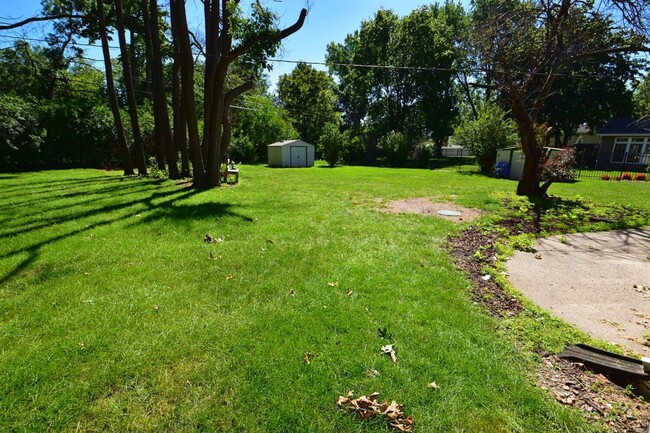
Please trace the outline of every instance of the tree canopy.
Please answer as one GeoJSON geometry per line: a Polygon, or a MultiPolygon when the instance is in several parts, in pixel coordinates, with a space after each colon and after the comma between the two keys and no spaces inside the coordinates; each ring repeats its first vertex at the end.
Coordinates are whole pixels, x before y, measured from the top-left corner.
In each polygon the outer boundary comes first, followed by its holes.
{"type": "Polygon", "coordinates": [[[472,44],[486,78],[485,82],[500,93],[510,109],[517,126],[519,137],[526,160],[522,178],[517,187],[518,194],[535,196],[546,194],[549,183],[540,184],[539,171],[542,155],[542,145],[536,137],[535,128],[549,97],[558,84],[558,78],[571,72],[571,68],[580,63],[589,62],[599,63],[606,54],[647,51],[647,35],[644,27],[648,5],[644,0],[637,5],[614,1],[594,3],[575,0],[498,1],[494,0],[482,0],[474,2],[472,44]],[[642,3],[644,7],[636,9],[642,3]]]}
{"type": "Polygon", "coordinates": [[[317,70],[305,63],[299,63],[291,73],[280,76],[278,84],[278,97],[285,110],[289,113],[289,117],[294,127],[304,141],[315,144],[319,142],[324,125],[328,123],[338,123],[340,116],[336,109],[335,81],[325,72],[317,70]]]}

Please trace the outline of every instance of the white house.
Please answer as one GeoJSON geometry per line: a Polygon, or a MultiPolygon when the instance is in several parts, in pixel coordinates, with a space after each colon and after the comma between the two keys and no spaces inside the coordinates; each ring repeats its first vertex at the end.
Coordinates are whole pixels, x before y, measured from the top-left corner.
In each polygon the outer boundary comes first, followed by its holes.
{"type": "Polygon", "coordinates": [[[315,146],[300,140],[286,140],[268,145],[268,163],[270,167],[311,167],[314,165],[315,153],[315,146]]]}

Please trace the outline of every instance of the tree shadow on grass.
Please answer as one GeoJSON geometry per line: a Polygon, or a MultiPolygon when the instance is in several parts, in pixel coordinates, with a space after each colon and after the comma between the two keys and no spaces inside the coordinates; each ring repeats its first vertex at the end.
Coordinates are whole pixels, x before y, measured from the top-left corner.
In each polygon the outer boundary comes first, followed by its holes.
{"type": "MultiPolygon", "coordinates": [[[[254,221],[250,217],[234,212],[230,204],[210,201],[197,204],[179,204],[178,202],[199,194],[211,192],[192,189],[186,189],[180,190],[167,187],[168,189],[161,191],[154,190],[149,196],[124,200],[119,203],[107,206],[103,206],[100,198],[95,199],[98,205],[89,210],[71,211],[69,215],[62,218],[42,218],[38,226],[11,233],[14,236],[51,225],[54,220],[58,223],[72,222],[94,217],[104,217],[103,220],[85,225],[81,228],[76,228],[10,251],[0,255],[0,260],[14,257],[23,254],[29,255],[4,275],[0,276],[0,284],[4,284],[23,272],[39,258],[41,248],[100,227],[107,226],[139,216],[144,216],[138,219],[140,224],[167,217],[176,219],[203,218],[209,217],[218,219],[224,216],[234,216],[248,222],[254,221]],[[146,209],[141,209],[144,204],[146,209]]],[[[152,186],[151,182],[146,183],[140,182],[131,188],[133,191],[129,195],[139,192],[143,193],[154,188],[160,188],[165,182],[152,186]]],[[[112,197],[116,194],[125,197],[121,192],[121,186],[117,185],[113,188],[104,188],[102,194],[112,197]]]]}
{"type": "MultiPolygon", "coordinates": [[[[46,180],[34,182],[26,179],[23,183],[12,182],[12,186],[3,186],[1,192],[3,197],[31,195],[35,193],[34,189],[37,189],[39,194],[43,194],[59,190],[68,186],[68,185],[77,187],[87,184],[96,184],[102,182],[111,183],[128,181],[133,179],[123,176],[99,174],[91,177],[69,178],[51,181],[46,180]],[[45,186],[48,188],[39,188],[45,186]]],[[[0,178],[1,181],[6,178],[0,178]]],[[[17,176],[14,179],[21,177],[17,176]]]]}
{"type": "MultiPolygon", "coordinates": [[[[69,216],[48,216],[50,213],[64,210],[91,204],[102,198],[102,196],[119,194],[122,198],[129,195],[138,193],[142,191],[142,184],[133,183],[128,185],[115,185],[89,191],[87,190],[76,191],[55,196],[48,196],[12,205],[12,210],[19,210],[26,207],[32,208],[39,205],[43,202],[54,202],[60,200],[76,198],[76,197],[85,198],[84,200],[75,200],[74,202],[57,206],[47,206],[39,217],[29,214],[25,214],[25,218],[27,218],[31,224],[27,227],[16,230],[0,231],[0,235],[5,236],[16,235],[45,227],[52,224],[57,224],[73,220],[77,218],[76,213],[69,216]]],[[[14,217],[4,218],[0,222],[4,222],[10,220],[15,224],[21,222],[14,217]]]]}

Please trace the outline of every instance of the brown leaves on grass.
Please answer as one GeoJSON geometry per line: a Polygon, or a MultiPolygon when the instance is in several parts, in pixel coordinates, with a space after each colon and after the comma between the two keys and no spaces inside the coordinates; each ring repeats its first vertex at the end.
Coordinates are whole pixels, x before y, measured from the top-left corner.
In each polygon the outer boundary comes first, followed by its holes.
{"type": "Polygon", "coordinates": [[[367,396],[362,396],[356,399],[352,398],[354,391],[349,391],[346,396],[339,396],[337,402],[338,406],[355,413],[360,419],[365,420],[380,417],[384,417],[391,427],[403,432],[413,432],[414,421],[411,416],[406,417],[403,412],[403,406],[394,401],[389,404],[387,401],[380,403],[376,400],[380,393],[375,392],[367,396]]]}
{"type": "Polygon", "coordinates": [[[207,233],[204,238],[204,242],[209,243],[220,243],[224,242],[225,239],[222,237],[214,238],[211,234],[207,233]]]}

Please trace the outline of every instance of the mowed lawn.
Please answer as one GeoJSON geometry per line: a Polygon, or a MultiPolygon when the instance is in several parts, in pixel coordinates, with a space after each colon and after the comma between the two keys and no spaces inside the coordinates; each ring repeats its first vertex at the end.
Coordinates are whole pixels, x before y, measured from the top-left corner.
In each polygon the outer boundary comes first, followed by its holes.
{"type": "MultiPolygon", "coordinates": [[[[380,201],[421,196],[495,212],[504,194],[514,192],[515,182],[491,179],[453,168],[430,170],[355,167],[296,169],[271,169],[264,166],[243,166],[239,186],[199,192],[171,181],[123,178],[118,171],[76,170],[0,175],[0,431],[103,431],[362,432],[387,431],[384,421],[363,422],[336,408],[337,397],[353,389],[357,396],[377,391],[385,399],[402,403],[420,432],[548,432],[596,430],[536,388],[526,358],[496,330],[496,324],[471,298],[468,280],[455,269],[445,248],[445,238],[460,226],[435,217],[378,213],[380,201]],[[391,342],[396,346],[397,364],[380,353],[380,347],[391,342]],[[380,337],[377,328],[385,328],[393,341],[380,337]],[[206,233],[224,242],[204,243],[206,233]],[[435,380],[439,389],[426,387],[435,380]]],[[[592,181],[553,186],[550,193],[650,207],[650,184],[592,181]]]]}

